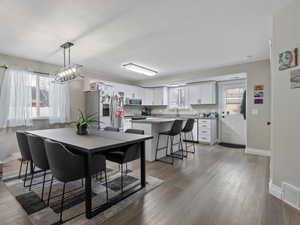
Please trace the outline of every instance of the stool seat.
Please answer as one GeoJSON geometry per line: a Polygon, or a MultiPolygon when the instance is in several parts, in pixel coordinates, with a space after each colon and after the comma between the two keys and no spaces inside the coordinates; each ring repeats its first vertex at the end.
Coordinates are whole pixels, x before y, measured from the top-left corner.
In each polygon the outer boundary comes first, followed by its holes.
{"type": "MultiPolygon", "coordinates": [[[[171,130],[166,131],[160,132],[158,133],[161,135],[170,135],[171,137],[171,130]]],[[[172,134],[172,136],[173,136],[173,135],[172,134]]]]}

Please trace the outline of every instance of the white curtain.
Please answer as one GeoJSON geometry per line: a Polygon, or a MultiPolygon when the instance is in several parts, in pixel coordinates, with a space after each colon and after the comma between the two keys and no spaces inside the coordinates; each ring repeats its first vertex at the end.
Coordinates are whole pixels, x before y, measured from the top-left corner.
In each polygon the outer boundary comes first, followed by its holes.
{"type": "Polygon", "coordinates": [[[69,84],[67,83],[63,84],[51,82],[50,84],[49,95],[49,121],[51,124],[58,123],[67,123],[71,121],[70,108],[70,95],[69,84]]]}
{"type": "Polygon", "coordinates": [[[0,104],[1,108],[0,113],[0,128],[12,127],[23,126],[32,126],[32,89],[31,85],[35,75],[32,73],[25,71],[15,70],[9,69],[5,71],[1,86],[0,95],[0,104]]]}

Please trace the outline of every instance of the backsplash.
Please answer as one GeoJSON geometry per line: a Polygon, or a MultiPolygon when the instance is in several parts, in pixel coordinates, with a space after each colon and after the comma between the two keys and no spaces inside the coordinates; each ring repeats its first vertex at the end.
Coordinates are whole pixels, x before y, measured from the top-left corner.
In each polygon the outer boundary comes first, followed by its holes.
{"type": "MultiPolygon", "coordinates": [[[[193,106],[187,109],[179,109],[179,113],[182,114],[189,114],[193,115],[198,113],[200,112],[204,113],[213,112],[218,112],[218,106],[216,105],[200,105],[198,106],[193,106]]],[[[152,111],[152,114],[177,114],[177,113],[176,109],[169,109],[168,107],[162,106],[153,106],[151,107],[152,111]]],[[[143,106],[125,106],[126,115],[140,115],[142,110],[143,106]]]]}

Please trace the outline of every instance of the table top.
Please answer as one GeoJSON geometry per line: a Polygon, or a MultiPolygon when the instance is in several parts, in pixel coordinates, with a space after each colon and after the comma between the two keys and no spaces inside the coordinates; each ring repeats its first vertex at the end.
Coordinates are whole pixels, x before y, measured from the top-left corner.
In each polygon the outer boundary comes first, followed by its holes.
{"type": "Polygon", "coordinates": [[[106,131],[98,130],[89,130],[89,135],[77,135],[75,128],[59,128],[57,129],[49,129],[43,130],[25,131],[28,133],[35,135],[55,141],[68,145],[76,149],[89,152],[97,152],[114,148],[120,147],[131,144],[142,142],[149,139],[153,139],[153,136],[147,135],[140,135],[121,132],[106,131]]]}

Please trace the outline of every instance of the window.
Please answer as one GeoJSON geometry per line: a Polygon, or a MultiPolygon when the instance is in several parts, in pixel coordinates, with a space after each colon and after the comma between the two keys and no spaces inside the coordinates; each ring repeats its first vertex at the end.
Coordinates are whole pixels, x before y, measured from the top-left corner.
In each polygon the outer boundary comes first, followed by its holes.
{"type": "Polygon", "coordinates": [[[49,89],[51,80],[52,79],[47,77],[43,76],[34,75],[32,82],[31,88],[32,92],[32,117],[35,118],[42,118],[49,117],[49,89]]]}
{"type": "Polygon", "coordinates": [[[231,88],[225,90],[225,112],[228,114],[232,115],[236,114],[240,114],[240,108],[243,97],[243,94],[245,90],[245,88],[231,88]]]}

